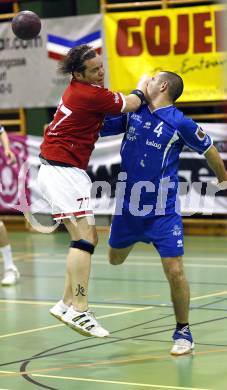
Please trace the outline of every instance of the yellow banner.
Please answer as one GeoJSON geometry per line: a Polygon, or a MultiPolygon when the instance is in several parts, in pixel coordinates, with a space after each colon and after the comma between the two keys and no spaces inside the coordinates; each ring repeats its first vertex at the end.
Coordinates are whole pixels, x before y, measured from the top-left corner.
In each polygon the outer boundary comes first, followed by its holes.
{"type": "Polygon", "coordinates": [[[185,86],[183,96],[178,100],[188,102],[194,101],[223,100],[227,98],[227,90],[224,86],[224,68],[227,63],[226,54],[226,28],[227,12],[223,5],[213,5],[209,6],[199,6],[169,9],[163,9],[146,11],[107,13],[104,17],[105,36],[109,71],[109,87],[113,90],[118,90],[127,93],[135,87],[141,74],[153,75],[162,70],[169,70],[177,73],[183,78],[185,86]]]}

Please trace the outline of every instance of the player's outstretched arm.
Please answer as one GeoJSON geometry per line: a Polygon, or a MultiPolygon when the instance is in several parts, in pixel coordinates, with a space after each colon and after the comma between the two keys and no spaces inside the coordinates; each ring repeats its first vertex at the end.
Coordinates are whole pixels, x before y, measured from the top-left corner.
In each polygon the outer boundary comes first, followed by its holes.
{"type": "Polygon", "coordinates": [[[226,171],[224,163],[219,154],[215,146],[212,145],[209,149],[204,155],[208,163],[208,164],[215,174],[217,178],[219,183],[221,183],[226,182],[225,185],[226,186],[227,186],[227,171],[226,171]]]}
{"type": "Polygon", "coordinates": [[[143,80],[139,83],[139,88],[132,91],[129,95],[125,96],[126,105],[125,106],[123,111],[121,111],[125,113],[128,112],[132,112],[137,111],[143,102],[146,101],[146,94],[149,78],[146,78],[143,80]]]}
{"type": "Polygon", "coordinates": [[[7,135],[6,131],[4,131],[0,133],[0,140],[3,146],[4,152],[6,156],[8,159],[8,164],[12,164],[16,163],[16,158],[14,154],[10,148],[8,135],[7,135]]]}

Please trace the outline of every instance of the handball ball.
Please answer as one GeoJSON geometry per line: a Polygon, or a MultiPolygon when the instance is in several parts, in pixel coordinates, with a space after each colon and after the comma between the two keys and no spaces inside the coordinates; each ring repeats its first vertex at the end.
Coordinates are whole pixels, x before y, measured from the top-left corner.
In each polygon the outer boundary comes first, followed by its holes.
{"type": "Polygon", "coordinates": [[[41,23],[40,19],[37,14],[31,11],[25,10],[27,11],[22,11],[20,12],[13,18],[12,23],[12,29],[15,35],[19,38],[25,40],[29,40],[35,38],[39,33],[41,29],[41,23]]]}

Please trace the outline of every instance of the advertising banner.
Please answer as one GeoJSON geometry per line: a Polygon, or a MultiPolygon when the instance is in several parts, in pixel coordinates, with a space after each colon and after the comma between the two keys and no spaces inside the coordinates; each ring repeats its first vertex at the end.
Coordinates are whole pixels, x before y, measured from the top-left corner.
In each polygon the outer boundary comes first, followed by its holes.
{"type": "Polygon", "coordinates": [[[185,89],[180,101],[213,101],[226,99],[227,91],[223,84],[224,72],[224,66],[227,61],[226,52],[226,42],[224,38],[226,34],[226,22],[227,12],[224,5],[207,5],[205,6],[183,7],[167,9],[150,10],[133,12],[124,12],[106,13],[104,19],[105,41],[108,61],[110,89],[117,90],[127,93],[135,87],[141,75],[146,74],[151,76],[160,71],[167,70],[178,73],[184,79],[185,89]]]}
{"type": "Polygon", "coordinates": [[[81,44],[88,44],[97,49],[101,48],[101,14],[93,14],[95,15],[77,16],[60,18],[42,19],[42,28],[40,34],[37,38],[28,41],[20,40],[13,34],[10,22],[6,23],[0,23],[0,108],[37,107],[56,106],[64,89],[69,81],[68,77],[63,76],[58,73],[58,62],[68,51],[72,47],[81,44]]]}

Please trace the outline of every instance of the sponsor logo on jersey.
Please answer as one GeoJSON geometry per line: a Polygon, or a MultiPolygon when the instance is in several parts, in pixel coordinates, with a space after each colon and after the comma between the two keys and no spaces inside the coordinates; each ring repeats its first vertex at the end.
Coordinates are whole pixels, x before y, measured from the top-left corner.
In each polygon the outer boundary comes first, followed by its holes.
{"type": "Polygon", "coordinates": [[[180,238],[178,241],[177,239],[177,246],[178,248],[183,247],[183,242],[180,238]]]}
{"type": "Polygon", "coordinates": [[[140,115],[133,113],[131,116],[131,118],[139,122],[140,123],[142,123],[142,120],[140,115]]]}
{"type": "Polygon", "coordinates": [[[131,126],[128,128],[128,131],[126,137],[129,141],[133,141],[136,140],[135,127],[131,126]]]}
{"type": "Polygon", "coordinates": [[[56,132],[48,131],[47,135],[52,136],[56,136],[60,133],[56,132]]]}
{"type": "Polygon", "coordinates": [[[150,141],[147,139],[146,141],[146,145],[151,146],[158,149],[161,149],[161,144],[159,144],[153,141],[154,140],[150,141]]]}
{"type": "Polygon", "coordinates": [[[143,128],[148,129],[150,129],[151,125],[151,122],[148,121],[147,123],[146,121],[143,127],[143,128]]]}
{"type": "Polygon", "coordinates": [[[182,234],[182,230],[181,229],[178,225],[174,225],[173,229],[172,230],[173,236],[180,236],[182,234]]]}

